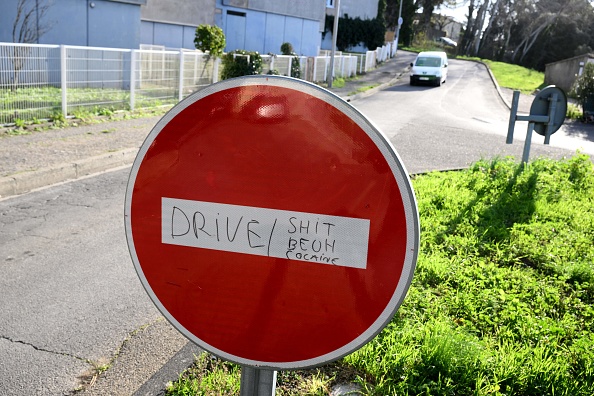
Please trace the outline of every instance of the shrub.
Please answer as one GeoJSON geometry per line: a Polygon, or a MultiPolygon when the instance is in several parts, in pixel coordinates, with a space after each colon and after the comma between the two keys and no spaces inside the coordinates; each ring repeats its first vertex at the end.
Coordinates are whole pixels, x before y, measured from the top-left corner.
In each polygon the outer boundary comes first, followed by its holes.
{"type": "Polygon", "coordinates": [[[575,96],[583,110],[585,110],[584,107],[588,101],[594,102],[594,63],[587,63],[584,68],[582,74],[576,80],[571,90],[571,95],[575,96]]]}
{"type": "Polygon", "coordinates": [[[288,42],[286,42],[281,45],[281,55],[292,55],[293,57],[291,61],[291,77],[300,78],[301,76],[301,71],[299,58],[297,56],[294,51],[292,44],[288,42]]]}
{"type": "Polygon", "coordinates": [[[194,42],[196,48],[204,52],[209,52],[210,55],[214,57],[219,57],[221,56],[226,45],[226,41],[224,33],[222,29],[216,26],[201,24],[196,29],[194,42]]]}
{"type": "Polygon", "coordinates": [[[281,48],[281,54],[284,55],[294,55],[294,52],[292,44],[288,42],[286,42],[282,44],[280,50],[281,48]]]}
{"type": "Polygon", "coordinates": [[[258,52],[252,52],[244,50],[236,50],[228,53],[222,57],[223,70],[221,76],[222,80],[247,75],[255,75],[262,74],[262,58],[258,52]]]}

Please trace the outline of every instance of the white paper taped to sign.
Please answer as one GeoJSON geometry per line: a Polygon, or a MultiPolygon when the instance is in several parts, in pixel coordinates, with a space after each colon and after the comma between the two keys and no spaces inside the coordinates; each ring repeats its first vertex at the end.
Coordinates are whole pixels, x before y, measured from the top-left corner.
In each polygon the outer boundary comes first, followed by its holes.
{"type": "Polygon", "coordinates": [[[365,269],[367,261],[370,220],[364,219],[235,205],[162,197],[162,243],[167,244],[263,256],[365,269]]]}

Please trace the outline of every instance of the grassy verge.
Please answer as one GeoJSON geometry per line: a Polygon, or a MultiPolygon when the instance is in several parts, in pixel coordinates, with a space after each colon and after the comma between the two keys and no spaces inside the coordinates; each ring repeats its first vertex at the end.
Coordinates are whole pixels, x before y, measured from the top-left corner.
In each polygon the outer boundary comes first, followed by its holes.
{"type": "MultiPolygon", "coordinates": [[[[63,118],[61,107],[61,88],[48,86],[39,88],[20,88],[13,91],[9,90],[0,90],[0,124],[14,124],[18,127],[38,124],[46,120],[56,121],[56,118],[63,118]]],[[[99,116],[109,115],[117,111],[130,111],[130,93],[126,90],[111,89],[69,88],[67,101],[71,114],[76,117],[80,114],[99,116]]],[[[138,90],[135,97],[135,105],[137,109],[150,108],[172,105],[178,102],[174,90],[159,89],[154,92],[138,90]],[[155,97],[152,95],[160,95],[164,98],[155,97]]]]}
{"type": "Polygon", "coordinates": [[[479,60],[486,64],[492,72],[500,86],[503,87],[521,91],[523,93],[528,94],[532,94],[538,89],[544,88],[544,73],[540,72],[517,65],[484,59],[463,57],[459,57],[459,59],[479,60]]]}
{"type": "MultiPolygon", "coordinates": [[[[478,162],[465,171],[426,174],[413,179],[421,219],[421,252],[412,285],[403,305],[389,325],[373,340],[358,351],[337,362],[315,370],[279,373],[277,395],[326,395],[334,385],[345,381],[358,383],[364,395],[553,395],[590,396],[594,387],[594,188],[594,168],[588,156],[578,155],[565,161],[538,159],[524,167],[509,159],[478,162]]],[[[237,395],[240,368],[205,355],[198,359],[196,365],[168,387],[168,395],[237,395]],[[204,370],[205,360],[210,366],[204,370]]]]}

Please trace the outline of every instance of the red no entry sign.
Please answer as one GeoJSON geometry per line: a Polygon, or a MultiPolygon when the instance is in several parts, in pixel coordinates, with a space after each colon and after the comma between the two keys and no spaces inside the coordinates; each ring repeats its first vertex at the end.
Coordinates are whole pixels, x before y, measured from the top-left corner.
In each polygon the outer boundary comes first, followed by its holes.
{"type": "Polygon", "coordinates": [[[226,359],[240,364],[279,369],[311,367],[336,359],[361,347],[381,330],[395,313],[408,290],[416,262],[419,239],[418,211],[408,176],[389,140],[352,106],[325,90],[300,80],[271,76],[255,76],[223,81],[196,93],[175,106],[150,132],[133,165],[126,194],[125,221],[128,246],[141,282],[160,311],[182,333],[203,348],[226,359]]]}

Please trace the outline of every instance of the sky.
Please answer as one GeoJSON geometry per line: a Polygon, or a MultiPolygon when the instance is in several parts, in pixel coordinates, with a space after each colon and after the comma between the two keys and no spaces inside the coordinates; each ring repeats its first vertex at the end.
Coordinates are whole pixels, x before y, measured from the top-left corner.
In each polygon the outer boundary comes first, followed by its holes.
{"type": "Polygon", "coordinates": [[[435,12],[441,13],[439,14],[451,16],[456,20],[461,23],[465,23],[466,21],[466,16],[465,16],[468,11],[468,4],[464,4],[454,9],[443,6],[437,11],[435,12]]]}

